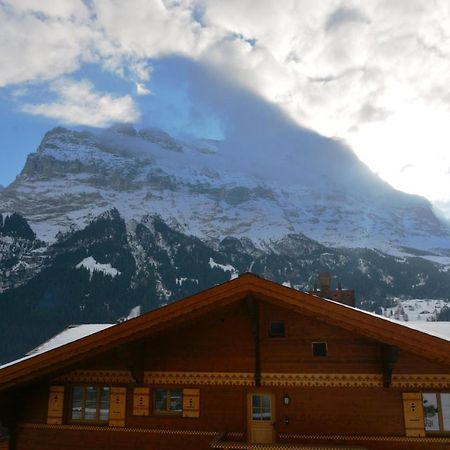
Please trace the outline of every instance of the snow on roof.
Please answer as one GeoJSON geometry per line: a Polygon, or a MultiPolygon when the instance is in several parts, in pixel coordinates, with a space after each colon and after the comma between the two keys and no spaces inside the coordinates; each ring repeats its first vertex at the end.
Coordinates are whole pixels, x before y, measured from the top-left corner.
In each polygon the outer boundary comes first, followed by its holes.
{"type": "Polygon", "coordinates": [[[399,322],[405,326],[429,334],[442,339],[450,341],[450,322],[436,322],[414,321],[410,321],[408,322],[399,322]]]}
{"type": "MultiPolygon", "coordinates": [[[[84,324],[82,325],[72,325],[39,346],[32,350],[24,357],[0,366],[0,370],[9,366],[51,350],[113,326],[115,324],[84,324]]],[[[338,304],[343,307],[355,310],[361,313],[375,317],[382,320],[406,327],[450,342],[450,322],[435,322],[415,321],[405,322],[386,317],[354,307],[346,305],[336,301],[325,298],[319,297],[322,300],[329,302],[338,304]]],[[[317,295],[311,294],[317,297],[317,295]]]]}
{"type": "Polygon", "coordinates": [[[27,355],[32,356],[43,353],[66,344],[103,330],[112,326],[114,324],[84,324],[80,325],[71,325],[61,332],[39,346],[27,353],[27,355]]]}
{"type": "Polygon", "coordinates": [[[114,325],[112,324],[84,324],[82,325],[71,325],[58,334],[29,352],[28,352],[26,356],[8,363],[0,366],[0,370],[6,367],[30,358],[77,340],[92,334],[96,333],[114,325]]]}
{"type": "Polygon", "coordinates": [[[450,322],[438,322],[416,321],[402,321],[387,317],[352,306],[346,305],[340,302],[326,298],[321,297],[317,294],[311,294],[325,301],[337,304],[346,308],[352,309],[364,314],[368,315],[399,325],[404,326],[423,333],[448,341],[450,341],[450,322]]]}

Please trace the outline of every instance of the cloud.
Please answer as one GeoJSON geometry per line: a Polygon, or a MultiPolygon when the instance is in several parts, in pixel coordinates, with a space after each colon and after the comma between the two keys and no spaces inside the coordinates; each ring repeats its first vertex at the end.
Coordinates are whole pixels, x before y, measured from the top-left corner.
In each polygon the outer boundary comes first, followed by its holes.
{"type": "Polygon", "coordinates": [[[56,17],[62,19],[71,19],[73,18],[84,19],[88,17],[89,13],[88,9],[82,0],[59,0],[56,2],[53,0],[40,0],[37,2],[34,0],[6,0],[4,3],[19,12],[24,13],[29,13],[40,14],[49,17],[56,17]]]}
{"type": "Polygon", "coordinates": [[[128,95],[119,97],[114,97],[109,94],[103,94],[95,92],[91,83],[85,80],[81,81],[76,81],[69,79],[65,79],[54,82],[51,86],[51,90],[58,95],[58,99],[53,102],[38,104],[27,104],[23,106],[23,111],[31,114],[49,117],[68,124],[87,125],[101,127],[106,126],[115,122],[133,122],[139,119],[139,114],[132,98],[128,95]]]}
{"type": "Polygon", "coordinates": [[[141,83],[136,83],[136,91],[137,95],[142,96],[149,95],[151,92],[151,90],[145,87],[145,85],[141,83]]]}
{"type": "MultiPolygon", "coordinates": [[[[450,72],[450,3],[446,0],[414,0],[402,1],[380,0],[278,0],[131,0],[40,0],[2,0],[0,7],[0,87],[30,81],[54,80],[74,72],[84,63],[90,62],[131,81],[137,95],[146,94],[153,64],[167,56],[182,56],[208,64],[230,79],[269,101],[279,105],[297,122],[328,136],[336,136],[347,141],[363,161],[373,166],[376,157],[384,164],[396,153],[396,174],[380,166],[373,168],[391,182],[401,179],[399,169],[408,163],[423,166],[419,158],[411,159],[426,144],[429,159],[437,161],[450,143],[446,130],[450,115],[450,97],[447,79],[450,72]],[[447,144],[427,145],[424,141],[424,125],[436,114],[446,116],[431,131],[447,144]],[[395,123],[403,124],[395,136],[395,123]],[[411,117],[410,110],[422,112],[411,117]]],[[[45,114],[45,110],[34,106],[33,111],[45,114]]],[[[132,101],[128,99],[128,108],[133,110],[132,101]]]]}
{"type": "Polygon", "coordinates": [[[49,0],[37,2],[21,0],[0,2],[0,68],[0,87],[32,80],[47,80],[72,72],[77,69],[82,61],[94,61],[93,43],[100,37],[98,32],[87,17],[87,9],[81,1],[60,0],[55,2],[49,0]]]}
{"type": "Polygon", "coordinates": [[[350,22],[356,21],[357,22],[368,22],[364,16],[359,10],[355,8],[351,8],[339,7],[328,17],[325,27],[326,30],[329,30],[338,27],[347,25],[350,22]]]}

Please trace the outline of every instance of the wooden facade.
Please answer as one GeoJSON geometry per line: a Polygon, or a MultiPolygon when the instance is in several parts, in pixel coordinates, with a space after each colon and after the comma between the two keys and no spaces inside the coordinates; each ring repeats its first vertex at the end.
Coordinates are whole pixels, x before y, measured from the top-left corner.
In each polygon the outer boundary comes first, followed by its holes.
{"type": "Polygon", "coordinates": [[[9,437],[2,445],[12,450],[108,449],[191,450],[236,448],[297,449],[433,449],[450,449],[450,424],[446,415],[450,396],[450,342],[338,303],[281,286],[247,273],[234,280],[50,351],[17,362],[0,369],[0,420],[9,437]],[[437,405],[431,414],[433,401],[437,405]]]}

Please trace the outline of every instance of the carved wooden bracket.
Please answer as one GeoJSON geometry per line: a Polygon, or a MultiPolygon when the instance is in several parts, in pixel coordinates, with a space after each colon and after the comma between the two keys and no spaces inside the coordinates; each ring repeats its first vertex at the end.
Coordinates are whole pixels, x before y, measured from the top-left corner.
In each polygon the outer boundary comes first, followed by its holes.
{"type": "Polygon", "coordinates": [[[144,368],[142,365],[139,349],[138,349],[133,346],[125,344],[120,346],[116,348],[116,353],[117,357],[124,365],[129,371],[133,379],[136,384],[143,384],[144,380],[144,368]]]}

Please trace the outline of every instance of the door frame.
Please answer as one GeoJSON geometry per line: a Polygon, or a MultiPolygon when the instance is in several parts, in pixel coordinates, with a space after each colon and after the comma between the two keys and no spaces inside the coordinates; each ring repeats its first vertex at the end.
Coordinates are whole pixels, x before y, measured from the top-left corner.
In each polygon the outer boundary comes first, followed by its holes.
{"type": "Polygon", "coordinates": [[[277,439],[276,420],[276,397],[274,392],[266,390],[259,390],[255,389],[247,392],[246,406],[247,438],[247,442],[258,443],[275,443],[277,439]],[[270,396],[270,401],[271,419],[268,421],[256,421],[252,419],[252,400],[254,395],[266,395],[270,396]],[[258,442],[260,441],[252,439],[252,431],[259,428],[260,430],[266,429],[267,431],[271,430],[271,434],[270,441],[258,442]]]}

